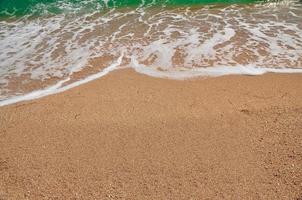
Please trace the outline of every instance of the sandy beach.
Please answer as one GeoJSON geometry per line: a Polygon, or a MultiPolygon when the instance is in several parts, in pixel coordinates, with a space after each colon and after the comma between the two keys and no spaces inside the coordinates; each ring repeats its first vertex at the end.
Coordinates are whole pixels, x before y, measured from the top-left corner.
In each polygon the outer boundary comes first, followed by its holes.
{"type": "Polygon", "coordinates": [[[64,92],[39,99],[0,107],[0,200],[27,199],[249,199],[289,199],[296,200],[302,198],[302,74],[268,74],[260,76],[226,76],[214,78],[202,78],[182,81],[154,78],[139,74],[129,69],[125,69],[113,72],[99,79],[64,92]]]}

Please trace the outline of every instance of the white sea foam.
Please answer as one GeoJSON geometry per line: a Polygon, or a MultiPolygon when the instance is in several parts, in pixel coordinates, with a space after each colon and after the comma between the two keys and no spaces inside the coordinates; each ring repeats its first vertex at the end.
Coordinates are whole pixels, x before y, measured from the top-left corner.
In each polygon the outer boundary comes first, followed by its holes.
{"type": "MultiPolygon", "coordinates": [[[[199,76],[217,76],[235,74],[259,75],[267,72],[282,73],[302,73],[302,4],[287,2],[281,5],[271,4],[217,7],[205,6],[197,9],[185,8],[172,9],[151,7],[134,9],[126,8],[109,10],[105,13],[73,14],[48,15],[37,18],[24,18],[14,21],[0,21],[0,106],[41,97],[66,90],[108,74],[112,70],[124,67],[134,68],[137,72],[157,77],[179,79],[186,79],[199,76]],[[36,80],[46,84],[46,88],[33,91],[24,89],[23,85],[34,83],[36,80]],[[74,75],[91,69],[96,74],[82,75],[78,81],[74,75]],[[46,82],[53,79],[57,82],[51,81],[52,87],[46,82]]],[[[66,9],[71,5],[61,5],[66,9]]]]}
{"type": "Polygon", "coordinates": [[[123,55],[121,55],[116,62],[106,68],[100,72],[89,76],[81,80],[72,83],[65,86],[63,86],[66,82],[70,81],[70,78],[65,79],[60,81],[56,84],[50,87],[48,87],[44,89],[34,91],[27,94],[13,97],[6,100],[0,101],[0,106],[3,106],[23,101],[31,100],[58,93],[63,92],[70,89],[89,82],[99,78],[106,75],[110,72],[116,69],[120,65],[122,61],[123,55]]]}
{"type": "Polygon", "coordinates": [[[262,75],[266,73],[302,73],[302,69],[284,68],[273,68],[261,67],[261,68],[250,65],[244,66],[222,67],[195,68],[190,70],[180,71],[179,70],[175,71],[160,71],[138,63],[137,61],[133,60],[132,62],[134,70],[139,73],[155,77],[164,78],[170,78],[179,80],[183,80],[196,77],[206,76],[215,77],[227,75],[262,75]]]}

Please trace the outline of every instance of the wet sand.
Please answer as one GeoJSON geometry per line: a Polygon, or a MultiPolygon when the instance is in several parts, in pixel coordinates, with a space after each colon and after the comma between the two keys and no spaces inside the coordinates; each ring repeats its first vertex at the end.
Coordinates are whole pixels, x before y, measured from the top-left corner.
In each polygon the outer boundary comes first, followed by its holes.
{"type": "Polygon", "coordinates": [[[302,199],[302,74],[268,74],[261,76],[230,76],[182,81],[160,79],[138,74],[131,70],[119,70],[97,80],[62,93],[31,101],[0,107],[0,199],[163,199],[302,199]]]}

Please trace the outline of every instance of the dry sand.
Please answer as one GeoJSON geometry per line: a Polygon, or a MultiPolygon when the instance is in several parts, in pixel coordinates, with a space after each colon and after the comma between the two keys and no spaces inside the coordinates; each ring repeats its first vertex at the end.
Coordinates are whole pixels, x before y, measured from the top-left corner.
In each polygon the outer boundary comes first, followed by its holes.
{"type": "Polygon", "coordinates": [[[269,74],[261,76],[230,76],[182,81],[159,79],[138,74],[130,70],[119,70],[102,78],[63,93],[32,101],[20,103],[0,108],[0,199],[39,199],[197,199],[302,199],[302,74],[269,74]]]}

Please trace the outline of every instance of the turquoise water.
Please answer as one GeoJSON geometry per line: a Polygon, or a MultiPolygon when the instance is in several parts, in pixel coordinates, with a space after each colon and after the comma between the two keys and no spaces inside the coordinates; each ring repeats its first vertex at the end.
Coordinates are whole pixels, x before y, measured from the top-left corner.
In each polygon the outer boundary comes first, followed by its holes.
{"type": "Polygon", "coordinates": [[[87,12],[92,11],[120,7],[126,7],[149,6],[151,5],[156,6],[188,6],[197,5],[218,4],[216,3],[224,4],[228,4],[239,3],[243,4],[248,3],[253,3],[257,0],[185,0],[187,1],[179,0],[116,0],[57,0],[0,0],[0,16],[12,16],[35,15],[40,15],[44,13],[61,14],[59,13],[78,11],[87,12]]]}

